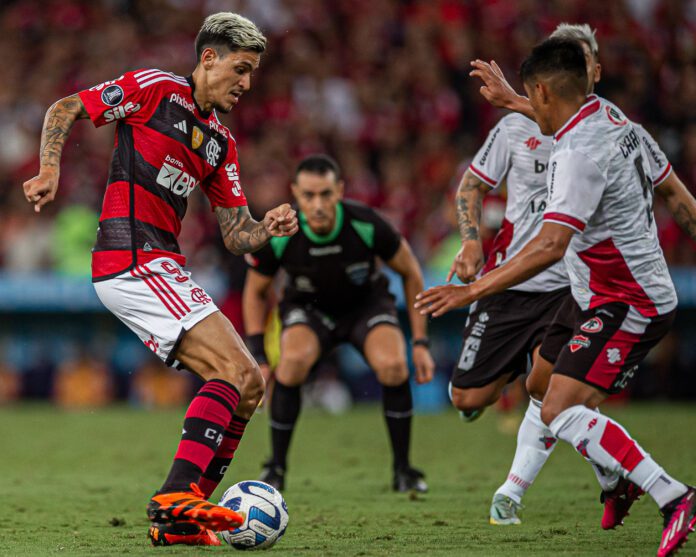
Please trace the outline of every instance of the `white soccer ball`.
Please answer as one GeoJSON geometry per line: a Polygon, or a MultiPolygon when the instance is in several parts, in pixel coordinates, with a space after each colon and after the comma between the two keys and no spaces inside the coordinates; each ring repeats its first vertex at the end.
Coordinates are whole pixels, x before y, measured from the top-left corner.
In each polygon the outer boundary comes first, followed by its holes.
{"type": "Polygon", "coordinates": [[[289,518],[287,506],[280,492],[268,484],[258,481],[242,481],[227,489],[222,496],[219,505],[229,508],[246,516],[245,521],[241,526],[233,530],[220,532],[223,540],[236,549],[244,550],[249,549],[267,549],[274,545],[284,534],[288,524],[289,518]]]}

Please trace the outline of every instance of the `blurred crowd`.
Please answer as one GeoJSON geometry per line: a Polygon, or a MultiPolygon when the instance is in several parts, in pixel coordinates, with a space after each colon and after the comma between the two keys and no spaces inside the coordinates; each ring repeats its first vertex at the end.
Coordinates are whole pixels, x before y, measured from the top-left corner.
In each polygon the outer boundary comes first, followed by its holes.
{"type": "MultiPolygon", "coordinates": [[[[288,182],[299,157],[322,150],[333,154],[342,166],[347,182],[347,195],[380,208],[410,240],[424,265],[450,256],[456,245],[456,225],[451,200],[461,172],[501,113],[487,105],[478,92],[479,83],[468,75],[472,58],[495,59],[518,90],[517,69],[525,55],[560,22],[587,22],[596,27],[604,73],[598,90],[653,133],[688,186],[696,186],[696,1],[686,0],[327,0],[3,0],[0,6],[0,57],[3,61],[0,112],[0,270],[51,270],[71,274],[86,274],[112,147],[113,127],[96,130],[87,122],[77,122],[65,151],[58,201],[38,218],[22,198],[21,183],[37,172],[39,135],[46,107],[61,97],[140,67],[156,67],[187,76],[195,65],[193,41],[204,15],[221,10],[237,11],[253,19],[269,37],[269,48],[248,92],[231,115],[223,117],[239,143],[242,181],[255,214],[289,198],[288,182]]],[[[202,195],[193,195],[181,239],[193,267],[226,268],[237,281],[239,263],[220,249],[216,224],[202,195]]],[[[696,264],[696,250],[659,206],[657,210],[664,249],[671,264],[696,264]]],[[[492,198],[486,212],[487,235],[492,236],[501,218],[501,200],[492,198]]]]}

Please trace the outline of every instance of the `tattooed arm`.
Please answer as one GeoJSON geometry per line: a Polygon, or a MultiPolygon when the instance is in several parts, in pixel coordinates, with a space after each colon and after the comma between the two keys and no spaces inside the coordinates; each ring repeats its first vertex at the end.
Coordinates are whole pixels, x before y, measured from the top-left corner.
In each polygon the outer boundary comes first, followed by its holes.
{"type": "Polygon", "coordinates": [[[689,191],[673,170],[670,175],[655,189],[656,193],[662,197],[668,209],[675,220],[683,230],[692,240],[696,241],[696,201],[689,191]]]}
{"type": "Polygon", "coordinates": [[[226,248],[235,255],[240,255],[256,251],[266,245],[272,236],[290,236],[297,232],[298,228],[296,213],[287,203],[268,211],[262,221],[257,221],[252,218],[247,206],[229,208],[215,207],[215,211],[220,227],[226,248]]]}
{"type": "Polygon", "coordinates": [[[482,199],[491,188],[476,177],[468,168],[460,183],[456,196],[456,206],[458,223],[462,242],[462,246],[455,258],[447,278],[448,283],[455,273],[460,280],[465,283],[473,281],[476,275],[483,265],[483,254],[479,230],[482,206],[482,199]]]}
{"type": "Polygon", "coordinates": [[[88,118],[88,114],[79,96],[76,94],[57,101],[48,110],[44,120],[41,138],[40,155],[40,170],[38,175],[23,184],[25,196],[28,202],[34,203],[35,211],[39,212],[43,206],[54,199],[58,186],[60,170],[60,163],[63,147],[74,123],[78,119],[88,118]]]}

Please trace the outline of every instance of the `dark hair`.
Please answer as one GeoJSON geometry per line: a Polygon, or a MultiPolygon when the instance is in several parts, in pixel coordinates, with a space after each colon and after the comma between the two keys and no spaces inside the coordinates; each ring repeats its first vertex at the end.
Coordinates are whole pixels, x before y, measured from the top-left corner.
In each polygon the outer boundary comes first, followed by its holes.
{"type": "Polygon", "coordinates": [[[333,172],[337,181],[340,179],[340,170],[336,160],[325,154],[314,154],[303,159],[298,165],[295,172],[294,178],[295,182],[300,172],[307,172],[323,176],[331,172],[333,172]]]}
{"type": "Polygon", "coordinates": [[[520,76],[524,83],[539,77],[562,76],[568,78],[563,80],[563,85],[556,88],[556,92],[566,97],[569,93],[586,92],[587,88],[587,67],[583,48],[578,41],[564,39],[552,38],[546,40],[534,47],[531,53],[524,61],[520,69],[520,76]],[[571,91],[567,91],[569,84],[571,91]]]}

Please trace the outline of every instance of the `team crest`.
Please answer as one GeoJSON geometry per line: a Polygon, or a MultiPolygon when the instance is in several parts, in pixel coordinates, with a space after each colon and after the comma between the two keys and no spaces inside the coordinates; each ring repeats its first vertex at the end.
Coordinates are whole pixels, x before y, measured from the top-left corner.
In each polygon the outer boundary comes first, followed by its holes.
{"type": "Polygon", "coordinates": [[[194,126],[192,132],[191,144],[193,149],[198,149],[202,145],[204,138],[203,132],[196,126],[194,126]]]}
{"type": "Polygon", "coordinates": [[[593,317],[581,325],[580,330],[587,333],[595,333],[599,332],[603,330],[603,323],[601,319],[597,317],[593,317]]]}
{"type": "Polygon", "coordinates": [[[578,352],[577,351],[582,348],[587,348],[591,345],[591,341],[586,337],[582,335],[576,335],[568,343],[568,347],[572,353],[578,352]]]}
{"type": "Polygon", "coordinates": [[[606,105],[606,112],[609,119],[614,125],[619,126],[623,126],[627,124],[627,119],[614,108],[606,105]]]}

